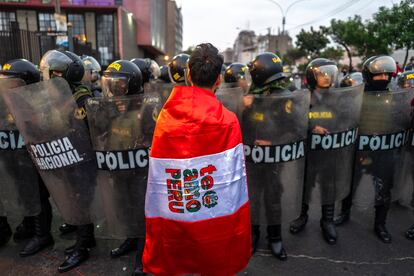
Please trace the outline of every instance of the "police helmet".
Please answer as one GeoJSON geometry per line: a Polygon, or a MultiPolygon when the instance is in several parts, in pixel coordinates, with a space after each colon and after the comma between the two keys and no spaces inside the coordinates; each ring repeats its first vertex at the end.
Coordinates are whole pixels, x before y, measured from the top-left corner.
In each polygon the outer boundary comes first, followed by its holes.
{"type": "Polygon", "coordinates": [[[402,88],[414,88],[414,70],[409,70],[411,71],[406,71],[402,73],[398,76],[398,86],[402,88]]]}
{"type": "Polygon", "coordinates": [[[274,81],[283,79],[288,76],[283,71],[283,66],[281,58],[275,54],[270,52],[266,52],[261,54],[257,55],[253,61],[249,63],[249,69],[252,80],[255,86],[261,87],[270,83],[274,81]]]}
{"type": "Polygon", "coordinates": [[[160,70],[159,66],[154,60],[147,58],[135,58],[130,61],[132,62],[136,65],[137,65],[140,70],[142,74],[142,79],[143,83],[147,83],[148,82],[152,79],[157,79],[160,75],[160,70]]]}
{"type": "Polygon", "coordinates": [[[126,60],[119,60],[110,64],[104,72],[101,80],[103,95],[106,97],[121,96],[137,94],[143,92],[142,87],[142,75],[140,70],[137,65],[130,61],[126,60]]]}
{"type": "Polygon", "coordinates": [[[166,83],[170,83],[171,81],[169,76],[168,67],[167,65],[164,65],[160,67],[160,77],[159,75],[158,79],[161,80],[166,83]]]}
{"type": "Polygon", "coordinates": [[[23,80],[26,84],[30,84],[35,83],[40,81],[40,72],[33,63],[25,59],[16,59],[9,61],[5,64],[0,72],[0,78],[19,78],[23,80]]]}
{"type": "Polygon", "coordinates": [[[337,80],[338,72],[338,68],[335,62],[324,58],[316,58],[309,63],[306,69],[306,77],[307,85],[310,90],[314,90],[316,87],[321,88],[329,88],[335,85],[337,80]]]}
{"type": "Polygon", "coordinates": [[[340,87],[350,87],[357,86],[363,83],[363,77],[361,72],[352,72],[354,73],[350,73],[344,76],[340,83],[340,87]]]}
{"type": "Polygon", "coordinates": [[[182,53],[173,57],[172,61],[168,64],[170,80],[174,83],[184,83],[186,79],[186,76],[185,76],[189,58],[190,56],[187,54],[182,53]]]}
{"type": "Polygon", "coordinates": [[[94,57],[90,56],[84,55],[81,57],[85,70],[86,73],[87,71],[90,75],[91,81],[92,83],[98,81],[100,77],[101,67],[97,60],[94,57]]]}
{"type": "Polygon", "coordinates": [[[380,55],[378,56],[374,56],[369,58],[363,63],[363,67],[362,72],[365,82],[369,85],[376,88],[381,89],[381,87],[385,89],[392,77],[392,74],[396,72],[396,63],[394,59],[390,56],[384,55],[380,55]],[[388,75],[388,80],[374,80],[375,75],[385,74],[388,75]]]}
{"type": "Polygon", "coordinates": [[[51,50],[47,52],[43,56],[40,62],[40,69],[42,73],[44,81],[56,76],[62,77],[70,83],[76,83],[81,81],[83,77],[85,70],[81,59],[75,54],[69,51],[57,50],[51,50]]]}

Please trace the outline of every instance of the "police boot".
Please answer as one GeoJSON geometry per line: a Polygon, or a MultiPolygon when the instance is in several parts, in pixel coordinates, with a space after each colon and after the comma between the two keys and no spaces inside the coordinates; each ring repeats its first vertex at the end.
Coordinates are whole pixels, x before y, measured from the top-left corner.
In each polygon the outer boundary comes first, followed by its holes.
{"type": "Polygon", "coordinates": [[[35,235],[35,225],[34,223],[35,217],[31,216],[27,216],[29,217],[24,217],[24,218],[21,224],[17,226],[13,238],[15,242],[20,242],[25,240],[30,239],[35,235]]]}
{"type": "Polygon", "coordinates": [[[268,237],[269,245],[269,250],[270,248],[272,254],[277,258],[282,261],[286,261],[287,259],[287,255],[285,250],[283,246],[281,234],[281,225],[268,225],[267,228],[268,237]]]}
{"type": "Polygon", "coordinates": [[[405,235],[407,239],[414,240],[414,223],[405,233],[405,235]]]}
{"type": "Polygon", "coordinates": [[[3,216],[1,216],[0,219],[0,247],[5,245],[6,244],[7,244],[11,237],[12,233],[11,229],[9,223],[8,225],[7,217],[3,216]]]}
{"type": "Polygon", "coordinates": [[[257,248],[260,238],[260,225],[251,225],[252,243],[252,255],[256,252],[257,248]]]}
{"type": "Polygon", "coordinates": [[[348,197],[352,197],[350,196],[349,196],[343,200],[342,202],[341,213],[335,218],[334,223],[337,226],[339,226],[346,223],[350,220],[351,207],[352,203],[352,199],[348,198],[348,197]]]}
{"type": "Polygon", "coordinates": [[[325,205],[322,205],[322,217],[320,222],[320,226],[322,231],[323,236],[326,242],[331,245],[336,244],[337,238],[337,234],[334,222],[333,223],[334,213],[334,204],[329,204],[325,205]]]}
{"type": "Polygon", "coordinates": [[[385,243],[391,243],[392,240],[391,235],[386,228],[385,223],[386,225],[386,219],[389,207],[388,205],[379,205],[375,207],[375,219],[374,230],[378,238],[385,243]]]}
{"type": "Polygon", "coordinates": [[[290,231],[292,234],[296,234],[302,231],[305,227],[307,223],[308,219],[308,214],[307,214],[309,207],[309,205],[305,203],[302,203],[302,207],[300,216],[296,219],[291,222],[290,227],[290,231]]]}
{"type": "Polygon", "coordinates": [[[127,238],[118,248],[111,250],[110,255],[113,258],[117,258],[127,254],[128,253],[136,250],[137,248],[138,238],[127,238]]]}
{"type": "Polygon", "coordinates": [[[47,202],[42,203],[41,213],[34,217],[34,227],[35,233],[33,238],[29,240],[25,247],[19,254],[21,257],[25,257],[33,255],[49,246],[53,245],[54,241],[52,236],[50,232],[51,229],[52,211],[49,201],[45,201],[47,202]]]}
{"type": "Polygon", "coordinates": [[[137,253],[135,258],[135,262],[134,271],[132,275],[134,276],[138,276],[147,275],[147,274],[143,272],[143,270],[142,257],[145,244],[145,238],[141,238],[137,239],[137,253]]]}
{"type": "Polygon", "coordinates": [[[63,224],[59,227],[59,230],[63,236],[64,235],[69,234],[75,232],[77,229],[77,227],[73,225],[65,223],[63,224]]]}
{"type": "Polygon", "coordinates": [[[88,224],[86,225],[81,225],[77,226],[77,240],[74,246],[69,248],[65,251],[70,253],[66,256],[66,260],[58,267],[58,271],[61,273],[69,271],[79,266],[80,264],[89,259],[89,254],[90,248],[96,246],[96,243],[94,235],[94,224],[88,224]]]}

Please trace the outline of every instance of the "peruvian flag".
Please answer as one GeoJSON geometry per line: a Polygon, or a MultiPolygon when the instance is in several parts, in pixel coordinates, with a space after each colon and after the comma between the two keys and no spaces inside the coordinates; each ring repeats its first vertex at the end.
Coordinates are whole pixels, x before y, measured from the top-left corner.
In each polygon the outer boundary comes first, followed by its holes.
{"type": "Polygon", "coordinates": [[[145,205],[146,221],[146,240],[143,258],[144,271],[157,275],[162,274],[178,275],[183,274],[232,275],[242,270],[247,266],[251,253],[250,214],[241,131],[236,115],[224,108],[211,91],[195,87],[182,87],[174,88],[160,114],[156,126],[150,156],[148,182],[145,205]]]}

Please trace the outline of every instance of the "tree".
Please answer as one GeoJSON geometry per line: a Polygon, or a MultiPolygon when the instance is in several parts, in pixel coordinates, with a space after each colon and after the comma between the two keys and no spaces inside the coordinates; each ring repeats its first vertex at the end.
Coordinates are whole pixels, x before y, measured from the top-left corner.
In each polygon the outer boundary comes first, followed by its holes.
{"type": "Polygon", "coordinates": [[[339,47],[327,47],[321,53],[320,57],[325,58],[332,60],[335,60],[337,63],[343,57],[344,51],[344,50],[339,47]]]}
{"type": "Polygon", "coordinates": [[[298,48],[306,53],[306,55],[311,57],[311,59],[315,58],[320,56],[321,51],[325,48],[329,42],[329,40],[326,36],[324,32],[321,30],[315,30],[311,27],[310,31],[308,32],[303,29],[299,33],[296,38],[297,38],[296,44],[298,48]]]}
{"type": "Polygon", "coordinates": [[[283,63],[289,65],[294,65],[296,60],[306,56],[306,52],[304,50],[297,48],[291,48],[293,49],[289,49],[287,52],[283,57],[283,63]]]}
{"type": "Polygon", "coordinates": [[[403,67],[405,67],[408,58],[409,50],[414,48],[414,30],[413,26],[414,20],[414,0],[403,0],[399,4],[395,4],[392,8],[380,7],[379,12],[375,14],[373,21],[373,26],[377,31],[378,36],[383,39],[387,40],[390,46],[397,50],[400,49],[405,49],[406,51],[403,67]]]}
{"type": "Polygon", "coordinates": [[[349,68],[352,72],[353,65],[352,64],[352,56],[356,55],[354,48],[357,48],[366,38],[366,29],[362,21],[360,16],[356,16],[353,18],[348,18],[347,21],[332,19],[329,27],[322,27],[322,29],[325,33],[331,37],[334,42],[338,44],[344,48],[347,54],[349,61],[349,68]]]}

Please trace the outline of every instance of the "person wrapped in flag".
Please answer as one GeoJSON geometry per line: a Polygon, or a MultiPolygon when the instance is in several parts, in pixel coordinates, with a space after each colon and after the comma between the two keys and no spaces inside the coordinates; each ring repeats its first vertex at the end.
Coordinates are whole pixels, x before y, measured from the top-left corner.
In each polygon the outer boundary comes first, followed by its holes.
{"type": "Polygon", "coordinates": [[[247,267],[251,254],[250,209],[247,188],[243,146],[240,126],[235,114],[227,110],[216,98],[214,93],[221,83],[220,72],[223,62],[223,58],[214,46],[208,43],[198,45],[189,59],[187,77],[192,86],[179,86],[175,87],[160,113],[155,129],[150,156],[148,182],[145,207],[146,219],[146,241],[143,258],[144,271],[155,275],[166,274],[172,275],[189,274],[216,275],[233,275],[247,267]]]}

